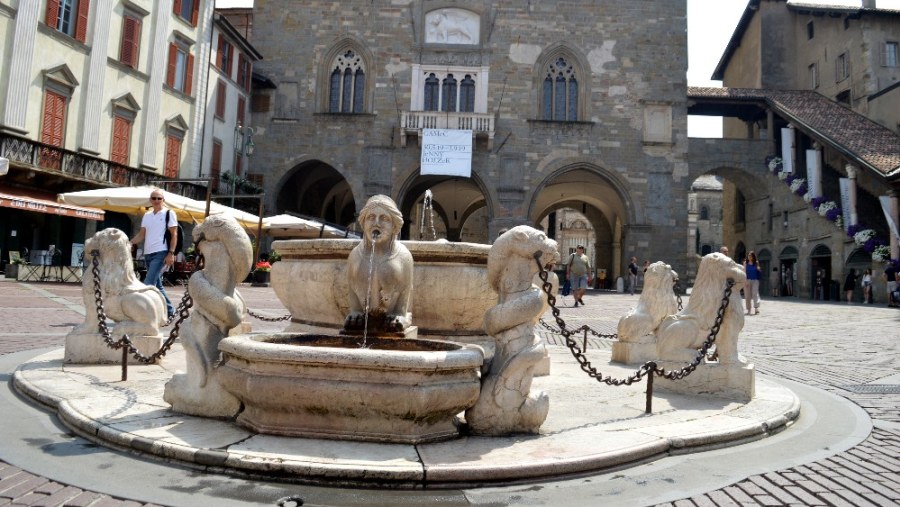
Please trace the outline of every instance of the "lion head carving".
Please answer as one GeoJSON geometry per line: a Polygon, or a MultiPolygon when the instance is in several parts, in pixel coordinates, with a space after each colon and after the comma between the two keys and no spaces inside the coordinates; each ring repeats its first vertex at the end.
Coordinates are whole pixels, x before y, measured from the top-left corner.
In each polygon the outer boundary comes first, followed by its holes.
{"type": "Polygon", "coordinates": [[[658,356],[663,360],[684,362],[693,360],[714,324],[729,279],[734,281],[727,311],[715,342],[720,362],[727,363],[739,362],[737,351],[738,335],[743,327],[743,316],[739,292],[746,282],[746,275],[742,267],[730,258],[720,253],[713,253],[705,256],[701,261],[696,280],[687,306],[681,312],[664,318],[656,331],[658,356]]]}
{"type": "Polygon", "coordinates": [[[538,271],[538,265],[535,260],[534,253],[541,252],[540,265],[543,266],[559,259],[556,241],[547,237],[545,233],[528,226],[521,225],[514,227],[503,234],[495,241],[488,254],[488,280],[492,288],[500,294],[521,291],[530,287],[534,276],[538,271]]]}
{"type": "Polygon", "coordinates": [[[660,261],[649,265],[645,273],[644,284],[638,304],[619,320],[617,332],[619,341],[626,342],[646,341],[651,343],[654,338],[648,337],[666,316],[674,314],[678,311],[677,302],[674,292],[674,284],[679,275],[667,264],[660,261]]]}

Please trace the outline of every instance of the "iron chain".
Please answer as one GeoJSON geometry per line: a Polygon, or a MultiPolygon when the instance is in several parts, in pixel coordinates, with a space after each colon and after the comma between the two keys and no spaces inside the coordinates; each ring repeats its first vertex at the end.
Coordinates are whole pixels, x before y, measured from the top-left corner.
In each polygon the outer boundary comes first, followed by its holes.
{"type": "MultiPolygon", "coordinates": [[[[103,296],[100,288],[99,257],[99,250],[92,250],[92,271],[94,286],[94,293],[98,323],[98,331],[102,336],[107,346],[115,350],[125,347],[135,360],[144,363],[152,363],[164,356],[179,336],[181,323],[190,315],[189,310],[194,305],[187,288],[176,311],[178,318],[169,336],[158,351],[148,356],[140,352],[134,345],[129,336],[125,334],[118,340],[113,340],[109,327],[106,322],[107,318],[103,304],[103,296]]],[[[171,317],[166,325],[172,321],[171,317]]]]}
{"type": "MultiPolygon", "coordinates": [[[[535,252],[535,259],[539,267],[539,276],[542,282],[542,289],[547,295],[552,314],[559,328],[556,332],[564,336],[566,344],[583,371],[596,380],[611,386],[630,385],[651,373],[673,380],[682,379],[695,370],[714,343],[728,307],[733,286],[735,282],[731,279],[727,280],[725,291],[713,326],[707,338],[699,350],[697,355],[691,363],[681,369],[670,371],[658,366],[655,361],[648,361],[641,366],[631,375],[622,379],[605,376],[594,367],[586,357],[576,341],[571,336],[577,332],[585,330],[586,326],[573,330],[567,330],[565,322],[560,316],[560,311],[555,305],[556,299],[552,291],[552,285],[547,281],[548,274],[541,263],[540,252],[535,252]]],[[[551,325],[541,322],[544,327],[553,330],[551,325]]],[[[681,308],[681,299],[678,295],[679,310],[681,308]]]]}

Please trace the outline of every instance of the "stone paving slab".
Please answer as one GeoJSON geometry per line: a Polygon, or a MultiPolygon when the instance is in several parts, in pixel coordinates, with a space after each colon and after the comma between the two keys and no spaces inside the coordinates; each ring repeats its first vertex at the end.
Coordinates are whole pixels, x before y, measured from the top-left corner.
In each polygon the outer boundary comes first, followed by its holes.
{"type": "MultiPolygon", "coordinates": [[[[119,365],[63,365],[61,349],[43,354],[21,365],[13,377],[18,391],[55,408],[66,425],[88,438],[113,447],[129,449],[199,465],[214,465],[243,472],[271,474],[312,481],[339,481],[352,484],[391,483],[396,485],[449,484],[478,484],[546,478],[622,466],[671,452],[688,452],[764,438],[799,417],[800,401],[789,389],[765,379],[758,380],[758,396],[747,404],[717,398],[656,392],[653,414],[644,414],[646,384],[612,387],[596,383],[581,371],[564,349],[552,348],[551,375],[534,379],[533,391],[545,390],[551,398],[551,411],[539,434],[507,437],[464,437],[446,442],[416,445],[380,444],[312,439],[289,439],[255,434],[227,421],[187,416],[170,411],[162,398],[163,386],[174,371],[183,369],[183,353],[176,348],[158,365],[129,366],[128,381],[121,382],[119,365]]],[[[627,376],[631,368],[608,363],[608,350],[597,350],[592,359],[614,377],[627,376]]]]}

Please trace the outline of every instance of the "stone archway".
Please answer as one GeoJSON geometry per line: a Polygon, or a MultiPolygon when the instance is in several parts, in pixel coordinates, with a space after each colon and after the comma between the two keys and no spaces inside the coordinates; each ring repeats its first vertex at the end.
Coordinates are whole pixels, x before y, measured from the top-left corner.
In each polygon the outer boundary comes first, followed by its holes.
{"type": "Polygon", "coordinates": [[[833,300],[832,281],[832,253],[829,247],[820,243],[813,249],[809,255],[810,263],[809,262],[810,270],[811,289],[810,299],[819,300],[833,300]]]}
{"type": "Polygon", "coordinates": [[[328,164],[318,160],[309,160],[298,164],[288,171],[278,188],[275,203],[277,213],[291,213],[308,216],[346,227],[350,226],[355,222],[356,204],[351,186],[341,173],[328,164]]]}
{"type": "MultiPolygon", "coordinates": [[[[594,244],[587,249],[594,252],[594,269],[606,269],[611,281],[620,276],[624,269],[622,252],[626,225],[635,223],[633,206],[628,193],[624,191],[620,182],[607,175],[601,168],[586,163],[579,163],[560,168],[543,180],[533,193],[527,216],[530,222],[536,227],[540,227],[539,223],[559,210],[568,208],[580,213],[589,221],[594,233],[594,244]]],[[[560,245],[563,250],[560,255],[565,256],[567,252],[566,245],[560,245]]]]}
{"type": "Polygon", "coordinates": [[[437,175],[421,175],[417,169],[401,187],[397,199],[398,205],[403,216],[409,219],[405,221],[401,234],[401,239],[432,239],[429,231],[419,234],[433,222],[437,239],[446,239],[450,241],[462,241],[486,244],[490,242],[487,226],[491,218],[491,212],[485,187],[478,176],[473,173],[471,178],[437,175]],[[431,191],[434,213],[424,213],[424,202],[426,191],[431,191]]]}

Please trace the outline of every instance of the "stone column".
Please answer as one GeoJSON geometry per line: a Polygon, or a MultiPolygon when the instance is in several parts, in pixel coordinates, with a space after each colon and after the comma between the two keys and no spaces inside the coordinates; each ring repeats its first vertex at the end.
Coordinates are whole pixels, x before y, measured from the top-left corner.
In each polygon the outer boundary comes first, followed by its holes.
{"type": "Polygon", "coordinates": [[[767,115],[766,126],[768,134],[767,140],[766,138],[769,153],[779,155],[776,151],[777,144],[776,143],[776,136],[780,134],[775,130],[774,121],[774,114],[772,110],[767,110],[767,115]]]}
{"type": "Polygon", "coordinates": [[[26,123],[28,100],[28,88],[33,78],[31,70],[34,57],[34,47],[41,4],[41,0],[19,0],[15,23],[10,60],[10,65],[7,72],[8,82],[5,104],[2,120],[2,128],[21,134],[27,134],[26,123]]]}
{"type": "MultiPolygon", "coordinates": [[[[159,131],[162,125],[160,110],[164,83],[167,70],[168,45],[168,21],[171,16],[172,6],[172,0],[162,0],[158,2],[152,25],[155,29],[152,35],[152,50],[150,51],[149,74],[150,78],[145,89],[143,132],[143,148],[140,163],[141,167],[153,169],[157,168],[157,148],[160,138],[159,131]]],[[[201,62],[203,66],[209,62],[201,62]]]]}
{"type": "Polygon", "coordinates": [[[85,94],[85,105],[79,150],[99,156],[100,121],[105,115],[101,114],[103,97],[105,91],[104,86],[107,64],[109,40],[109,28],[112,9],[112,0],[99,0],[94,2],[92,10],[95,18],[89,63],[89,73],[84,86],[85,94]]]}
{"type": "Polygon", "coordinates": [[[813,158],[807,161],[808,179],[808,191],[812,198],[821,197],[823,193],[822,188],[822,147],[817,141],[813,146],[813,150],[807,150],[807,156],[813,158]]]}
{"type": "Polygon", "coordinates": [[[858,225],[857,200],[857,182],[856,184],[857,169],[852,164],[847,164],[846,169],[850,182],[848,194],[848,200],[850,223],[849,225],[858,225]]]}
{"type": "Polygon", "coordinates": [[[201,126],[205,123],[207,105],[206,100],[208,92],[209,64],[212,45],[213,25],[213,18],[215,7],[215,2],[203,2],[203,10],[200,14],[198,25],[198,37],[202,39],[194,45],[196,49],[195,60],[197,67],[195,74],[194,95],[196,99],[193,111],[194,118],[192,123],[195,127],[188,134],[193,145],[188,177],[196,177],[200,175],[202,170],[202,155],[200,147],[203,146],[203,140],[204,130],[201,126]]]}
{"type": "MultiPolygon", "coordinates": [[[[898,197],[898,191],[893,189],[886,192],[890,200],[889,209],[890,216],[900,229],[900,217],[898,217],[898,197]]],[[[890,238],[890,250],[892,259],[896,259],[900,258],[900,239],[892,232],[889,234],[890,238]]]]}

